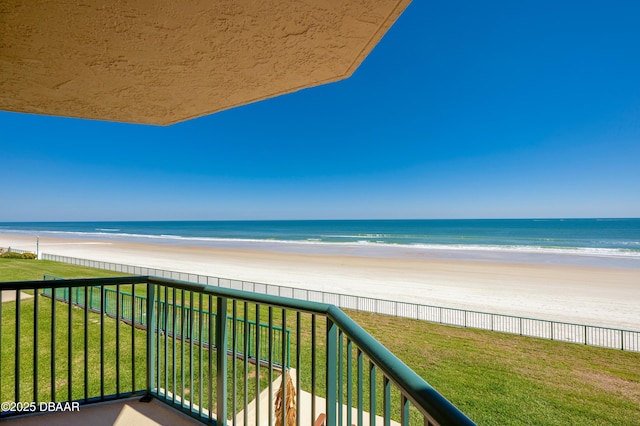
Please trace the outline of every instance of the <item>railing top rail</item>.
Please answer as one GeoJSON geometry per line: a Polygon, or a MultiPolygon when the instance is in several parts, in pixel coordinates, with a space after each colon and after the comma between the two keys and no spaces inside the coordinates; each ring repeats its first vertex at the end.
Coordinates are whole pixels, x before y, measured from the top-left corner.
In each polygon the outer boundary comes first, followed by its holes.
{"type": "Polygon", "coordinates": [[[202,284],[191,283],[184,281],[155,277],[148,277],[149,283],[172,286],[181,289],[197,291],[221,297],[233,298],[268,306],[296,310],[308,313],[313,313],[326,315],[331,305],[323,303],[303,300],[252,292],[202,284]]]}
{"type": "Polygon", "coordinates": [[[105,286],[121,284],[145,284],[148,280],[148,276],[127,276],[124,277],[90,278],[74,278],[59,280],[44,280],[22,281],[15,281],[1,282],[1,289],[5,290],[42,289],[47,288],[62,288],[105,285],[105,286]]]}
{"type": "Polygon", "coordinates": [[[143,276],[127,276],[125,277],[93,278],[77,278],[58,280],[15,281],[2,283],[2,290],[42,289],[47,288],[61,288],[125,284],[144,284],[148,283],[169,286],[190,291],[195,291],[216,296],[240,299],[269,306],[297,310],[305,312],[326,315],[328,310],[331,305],[323,303],[289,298],[226,288],[164,278],[143,276]]]}

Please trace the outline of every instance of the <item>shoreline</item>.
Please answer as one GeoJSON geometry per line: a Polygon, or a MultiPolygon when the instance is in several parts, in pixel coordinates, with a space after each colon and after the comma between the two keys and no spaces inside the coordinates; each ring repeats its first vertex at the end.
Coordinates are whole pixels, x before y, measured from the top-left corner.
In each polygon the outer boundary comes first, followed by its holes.
{"type": "MultiPolygon", "coordinates": [[[[351,254],[290,253],[260,249],[229,248],[108,240],[40,237],[39,252],[44,253],[247,281],[306,289],[492,313],[640,331],[640,310],[636,309],[640,296],[640,268],[611,267],[597,264],[529,263],[511,258],[505,261],[503,252],[498,257],[471,260],[440,256],[436,253],[420,257],[383,257],[359,256],[357,251],[351,254]]],[[[35,251],[35,236],[0,235],[0,246],[35,251]]]]}
{"type": "Polygon", "coordinates": [[[627,252],[617,249],[517,246],[498,246],[402,244],[388,244],[364,242],[350,242],[340,243],[323,241],[251,239],[231,239],[200,237],[182,237],[167,235],[153,235],[52,232],[20,231],[7,233],[0,230],[0,238],[10,239],[14,237],[20,240],[31,238],[35,248],[35,239],[38,234],[43,238],[77,241],[116,242],[125,242],[178,247],[196,247],[231,250],[253,250],[289,254],[331,255],[376,258],[404,258],[454,260],[480,262],[496,262],[544,265],[550,264],[640,269],[640,252],[631,251],[627,252]]]}

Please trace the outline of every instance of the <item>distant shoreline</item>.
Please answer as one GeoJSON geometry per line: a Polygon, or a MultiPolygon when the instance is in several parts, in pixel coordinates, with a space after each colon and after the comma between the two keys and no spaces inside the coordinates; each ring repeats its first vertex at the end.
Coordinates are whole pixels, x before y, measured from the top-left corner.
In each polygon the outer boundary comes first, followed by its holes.
{"type": "Polygon", "coordinates": [[[456,245],[397,244],[358,242],[297,241],[188,237],[122,234],[116,233],[84,233],[39,231],[0,231],[0,238],[32,238],[34,249],[36,237],[76,241],[81,240],[88,240],[110,242],[126,242],[148,244],[157,244],[178,247],[182,246],[238,250],[254,250],[278,253],[322,255],[333,255],[375,258],[404,258],[517,263],[540,265],[546,264],[640,269],[640,252],[600,248],[574,248],[522,246],[456,245]]]}

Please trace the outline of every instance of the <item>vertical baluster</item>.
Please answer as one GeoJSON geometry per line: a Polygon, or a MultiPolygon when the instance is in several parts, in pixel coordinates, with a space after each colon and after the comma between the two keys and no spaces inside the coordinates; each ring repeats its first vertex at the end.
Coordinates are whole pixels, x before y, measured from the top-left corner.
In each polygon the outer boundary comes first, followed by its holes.
{"type": "Polygon", "coordinates": [[[235,415],[237,411],[236,397],[237,387],[237,372],[236,365],[237,347],[236,349],[237,341],[237,301],[234,299],[232,302],[232,424],[235,426],[236,422],[235,415]]]}
{"type": "Polygon", "coordinates": [[[357,396],[358,404],[357,402],[358,410],[358,426],[363,426],[363,367],[363,354],[360,348],[357,348],[357,383],[357,396]]]}
{"type": "Polygon", "coordinates": [[[244,370],[244,406],[243,410],[244,416],[243,420],[244,420],[243,424],[246,425],[248,424],[248,412],[249,396],[248,392],[249,386],[249,373],[248,364],[250,353],[249,344],[249,323],[248,314],[249,310],[248,306],[248,302],[244,301],[244,337],[244,350],[243,348],[244,356],[243,362],[244,370]]]}
{"type": "MultiPolygon", "coordinates": [[[[209,386],[208,390],[209,394],[209,415],[210,421],[213,417],[213,349],[215,340],[213,335],[214,329],[213,301],[213,296],[209,295],[208,301],[209,319],[209,331],[208,335],[209,349],[209,356],[208,360],[209,372],[208,376],[209,380],[209,386]]],[[[245,426],[249,423],[245,422],[245,426]]]]}
{"type": "Polygon", "coordinates": [[[67,382],[68,394],[67,401],[73,401],[72,392],[72,367],[73,363],[72,350],[72,338],[73,334],[72,313],[72,287],[69,287],[68,290],[69,299],[68,300],[68,329],[67,327],[68,340],[67,353],[68,351],[67,374],[67,382]]]}
{"type": "Polygon", "coordinates": [[[216,410],[218,424],[226,424],[227,417],[227,349],[227,298],[218,296],[217,300],[216,335],[217,357],[217,412],[216,410]]]}
{"type": "Polygon", "coordinates": [[[56,289],[52,288],[52,296],[51,301],[52,307],[51,312],[51,384],[50,382],[51,390],[51,401],[56,401],[56,391],[55,386],[56,380],[55,376],[56,362],[56,340],[55,336],[56,328],[56,307],[55,290],[56,289]]]}
{"type": "Polygon", "coordinates": [[[199,325],[198,337],[199,345],[199,399],[198,403],[200,416],[202,416],[203,408],[203,361],[202,363],[203,355],[203,318],[205,310],[203,306],[203,293],[199,291],[199,316],[198,314],[199,325]]]}
{"type": "Polygon", "coordinates": [[[120,330],[121,308],[120,284],[118,283],[116,286],[116,310],[115,314],[116,324],[115,323],[116,331],[116,343],[115,347],[116,355],[116,396],[119,397],[120,395],[120,330]]]}
{"type": "Polygon", "coordinates": [[[157,396],[159,396],[160,389],[162,388],[162,376],[161,371],[162,367],[161,360],[161,345],[162,339],[160,333],[161,333],[162,319],[162,290],[160,285],[156,285],[156,291],[155,302],[153,306],[154,310],[154,328],[153,332],[155,333],[155,377],[156,383],[155,387],[157,396]]]}
{"type": "Polygon", "coordinates": [[[147,369],[146,388],[147,396],[149,399],[156,385],[156,381],[154,376],[155,368],[154,361],[155,363],[155,333],[153,332],[153,328],[156,314],[154,309],[156,292],[156,285],[150,282],[147,282],[147,302],[146,307],[147,337],[147,369]]]}
{"type": "Polygon", "coordinates": [[[370,398],[370,426],[375,426],[376,412],[376,368],[372,361],[369,361],[369,376],[370,398]]]}
{"type": "Polygon", "coordinates": [[[347,425],[352,426],[352,413],[353,399],[352,390],[353,384],[352,375],[353,371],[352,360],[352,354],[353,356],[352,347],[353,345],[351,340],[347,337],[347,372],[346,376],[347,382],[346,384],[347,388],[347,425]]]}
{"type": "Polygon", "coordinates": [[[180,368],[181,374],[181,398],[180,402],[181,406],[184,406],[185,372],[184,364],[185,352],[185,336],[186,332],[185,327],[187,326],[185,320],[186,316],[185,307],[185,291],[183,288],[181,291],[181,331],[180,336],[181,334],[180,342],[181,340],[181,364],[180,368]]]}
{"type": "Polygon", "coordinates": [[[343,425],[343,334],[342,330],[338,330],[338,388],[337,396],[338,408],[338,424],[343,425]]]}
{"type": "Polygon", "coordinates": [[[256,336],[255,341],[256,353],[255,351],[256,363],[256,391],[255,393],[256,397],[255,401],[256,413],[256,420],[255,424],[258,425],[260,424],[260,420],[259,416],[260,410],[260,365],[261,361],[260,352],[260,337],[259,333],[260,315],[260,305],[256,303],[256,313],[255,322],[256,320],[255,332],[256,336]]]}
{"type": "MultiPolygon", "coordinates": [[[[33,345],[34,349],[33,358],[33,367],[34,371],[33,384],[33,401],[37,404],[39,403],[38,392],[38,378],[39,374],[38,370],[39,360],[39,336],[38,332],[39,328],[39,290],[34,288],[34,326],[33,345]]],[[[0,329],[2,323],[0,314],[0,329]]],[[[1,338],[0,340],[0,348],[2,348],[1,338]]],[[[1,356],[0,358],[0,365],[2,365],[1,356]]],[[[1,389],[1,382],[0,387],[1,389]]],[[[1,300],[0,303],[1,306],[1,300]]]]}
{"type": "Polygon", "coordinates": [[[272,387],[273,377],[273,323],[273,309],[270,305],[268,308],[268,390],[269,388],[268,401],[269,406],[268,415],[268,423],[269,425],[273,424],[272,419],[272,412],[271,407],[274,407],[273,398],[273,391],[272,387]]]}
{"type": "Polygon", "coordinates": [[[193,411],[194,387],[194,348],[193,344],[194,330],[194,302],[193,291],[190,291],[189,302],[190,303],[189,308],[189,356],[190,354],[189,362],[190,382],[189,393],[190,391],[189,406],[190,411],[193,411]]]}
{"type": "Polygon", "coordinates": [[[383,403],[384,407],[383,410],[384,422],[384,426],[390,426],[391,414],[391,389],[390,382],[387,376],[385,374],[383,377],[383,388],[384,396],[383,403]]]}
{"type": "MultiPolygon", "coordinates": [[[[282,425],[286,425],[287,411],[288,407],[286,402],[287,400],[287,375],[286,354],[287,350],[286,343],[286,339],[284,338],[284,334],[282,334],[281,337],[281,346],[282,378],[282,387],[283,391],[282,396],[282,425]]],[[[286,327],[286,310],[282,308],[282,332],[285,333],[286,327]]]]}
{"type": "MultiPolygon", "coordinates": [[[[297,371],[296,378],[296,396],[300,402],[300,397],[301,363],[301,313],[299,310],[296,315],[296,367],[297,371]]],[[[296,426],[300,426],[300,412],[301,404],[299,401],[296,405],[296,426]]]]}
{"type": "Polygon", "coordinates": [[[136,326],[135,305],[135,301],[136,297],[135,292],[136,285],[134,284],[132,285],[131,306],[131,343],[132,347],[131,352],[131,382],[132,386],[131,391],[133,394],[136,390],[135,381],[135,370],[136,372],[135,363],[135,349],[136,343],[135,334],[136,326]]]}
{"type": "Polygon", "coordinates": [[[177,385],[177,371],[176,365],[177,361],[176,354],[176,342],[179,331],[176,326],[177,316],[177,291],[175,286],[172,291],[172,325],[173,329],[172,338],[172,401],[174,405],[176,403],[177,385]]]}
{"type": "Polygon", "coordinates": [[[409,414],[409,402],[404,393],[402,393],[401,398],[401,426],[409,426],[410,415],[409,414]]]}
{"type": "Polygon", "coordinates": [[[84,345],[84,401],[87,402],[88,400],[89,378],[89,371],[88,362],[89,356],[88,352],[89,320],[90,296],[90,289],[87,285],[84,288],[85,295],[84,293],[84,345]]]}
{"type": "MultiPolygon", "coordinates": [[[[15,298],[16,305],[15,328],[15,358],[14,362],[15,370],[15,382],[14,386],[15,402],[21,402],[20,387],[20,354],[21,346],[20,342],[21,336],[21,292],[18,290],[16,290],[16,300],[15,298]]],[[[2,303],[1,299],[0,303],[2,303]]]]}
{"type": "Polygon", "coordinates": [[[106,302],[105,297],[106,294],[104,285],[101,285],[100,288],[100,396],[101,400],[104,400],[104,380],[105,376],[104,353],[105,348],[104,345],[104,330],[106,302]]]}
{"type": "Polygon", "coordinates": [[[337,380],[336,376],[337,372],[337,327],[330,318],[326,318],[326,337],[327,341],[326,346],[326,407],[327,425],[333,425],[337,424],[337,414],[336,410],[337,398],[337,390],[336,386],[337,380]]]}
{"type": "Polygon", "coordinates": [[[168,400],[169,384],[169,371],[168,352],[169,342],[168,340],[170,332],[169,321],[169,311],[170,307],[169,302],[169,286],[165,285],[164,288],[164,305],[163,314],[164,344],[164,396],[165,400],[168,400]]]}
{"type": "Polygon", "coordinates": [[[310,424],[315,424],[316,414],[316,373],[316,315],[312,313],[311,322],[311,353],[312,357],[311,364],[311,394],[312,392],[311,401],[311,414],[312,416],[310,424]]]}

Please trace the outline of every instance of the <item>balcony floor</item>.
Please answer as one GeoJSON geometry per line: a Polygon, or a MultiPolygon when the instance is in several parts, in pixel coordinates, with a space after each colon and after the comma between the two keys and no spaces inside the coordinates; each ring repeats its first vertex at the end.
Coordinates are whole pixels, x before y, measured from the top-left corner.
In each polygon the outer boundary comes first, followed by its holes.
{"type": "Polygon", "coordinates": [[[141,397],[137,397],[117,401],[80,406],[79,412],[63,412],[29,415],[8,419],[3,422],[8,425],[37,426],[44,424],[52,426],[89,425],[95,426],[130,425],[141,426],[168,425],[185,426],[200,425],[202,424],[162,403],[155,400],[147,403],[139,401],[141,397]]]}

